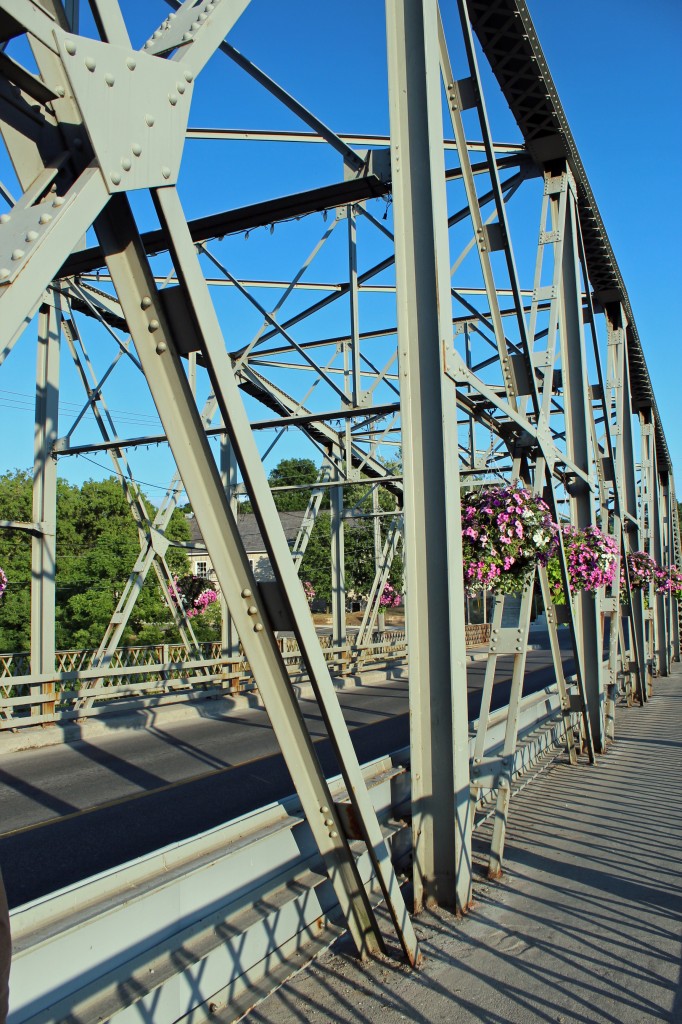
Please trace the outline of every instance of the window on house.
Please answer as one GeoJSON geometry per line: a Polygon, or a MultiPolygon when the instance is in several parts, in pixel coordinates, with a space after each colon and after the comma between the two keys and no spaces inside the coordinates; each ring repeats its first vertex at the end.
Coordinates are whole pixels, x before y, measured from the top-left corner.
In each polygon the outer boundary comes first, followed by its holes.
{"type": "Polygon", "coordinates": [[[208,563],[205,561],[197,561],[196,566],[196,575],[200,577],[204,578],[208,576],[208,563]]]}

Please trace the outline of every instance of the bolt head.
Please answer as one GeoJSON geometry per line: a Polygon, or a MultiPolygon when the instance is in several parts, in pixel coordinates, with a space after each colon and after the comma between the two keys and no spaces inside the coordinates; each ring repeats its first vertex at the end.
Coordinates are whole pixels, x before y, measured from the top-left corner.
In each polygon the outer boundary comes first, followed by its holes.
{"type": "Polygon", "coordinates": [[[39,237],[38,232],[34,230],[30,230],[25,237],[26,242],[33,242],[39,237]]]}
{"type": "Polygon", "coordinates": [[[0,217],[0,224],[4,224],[9,222],[11,219],[11,215],[6,213],[3,213],[0,217]]]}
{"type": "Polygon", "coordinates": [[[145,117],[145,121],[148,127],[153,127],[155,122],[155,119],[153,115],[149,114],[148,113],[145,117]]]}
{"type": "Polygon", "coordinates": [[[65,44],[65,49],[68,54],[72,56],[76,55],[76,44],[72,40],[68,40],[65,44]]]}
{"type": "Polygon", "coordinates": [[[152,303],[151,302],[151,298],[148,296],[143,296],[140,304],[142,309],[146,309],[150,307],[152,303]]]}
{"type": "Polygon", "coordinates": [[[121,175],[117,172],[112,172],[110,175],[110,179],[114,185],[120,184],[121,180],[121,175]]]}
{"type": "Polygon", "coordinates": [[[259,632],[263,631],[263,624],[259,622],[256,622],[254,626],[254,630],[255,632],[259,632]]]}
{"type": "Polygon", "coordinates": [[[136,143],[132,145],[132,152],[134,156],[138,157],[140,156],[142,151],[142,147],[138,144],[136,143]]]}
{"type": "Polygon", "coordinates": [[[91,57],[87,57],[84,62],[87,69],[92,72],[96,69],[96,61],[91,57]]]}
{"type": "Polygon", "coordinates": [[[131,57],[126,61],[126,65],[130,71],[134,71],[135,70],[137,65],[135,59],[131,57]]]}
{"type": "Polygon", "coordinates": [[[124,157],[121,161],[121,167],[126,171],[130,171],[132,164],[130,158],[124,157]]]}
{"type": "Polygon", "coordinates": [[[25,254],[25,250],[17,248],[12,251],[11,258],[13,261],[17,261],[23,258],[25,254]]]}
{"type": "Polygon", "coordinates": [[[7,280],[8,279],[10,275],[10,271],[6,268],[0,268],[0,282],[7,280]]]}
{"type": "Polygon", "coordinates": [[[163,166],[165,167],[162,167],[161,171],[163,178],[167,180],[171,177],[171,173],[170,168],[163,166]]]}
{"type": "Polygon", "coordinates": [[[161,355],[167,351],[167,345],[164,341],[160,341],[156,347],[156,352],[161,355]]]}
{"type": "Polygon", "coordinates": [[[148,325],[148,332],[153,333],[159,329],[160,325],[159,321],[156,319],[151,319],[148,325]]]}
{"type": "Polygon", "coordinates": [[[105,76],[105,81],[108,86],[111,87],[114,85],[115,79],[113,74],[109,73],[108,72],[105,76]]]}

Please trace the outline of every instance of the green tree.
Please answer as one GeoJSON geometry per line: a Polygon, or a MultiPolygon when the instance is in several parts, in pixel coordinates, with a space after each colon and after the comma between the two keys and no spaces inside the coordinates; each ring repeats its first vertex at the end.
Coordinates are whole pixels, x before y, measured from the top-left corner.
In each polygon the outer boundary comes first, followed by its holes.
{"type": "MultiPolygon", "coordinates": [[[[79,489],[59,479],[57,487],[56,640],[58,648],[97,646],[100,641],[139,553],[138,533],[120,484],[114,477],[101,482],[89,481],[79,489]]],[[[13,530],[0,532],[0,565],[8,575],[9,585],[0,605],[0,651],[26,650],[30,644],[30,597],[31,543],[30,534],[13,530]]],[[[155,573],[149,573],[123,638],[124,643],[138,642],[149,643],[164,639],[175,639],[172,617],[166,606],[155,573]]],[[[0,477],[0,519],[32,521],[32,483],[28,473],[12,473],[0,477]]],[[[176,510],[166,533],[171,540],[189,540],[189,531],[184,515],[176,510]]],[[[183,550],[170,548],[167,557],[171,569],[179,573],[187,571],[188,560],[183,550]]]]}
{"type": "MultiPolygon", "coordinates": [[[[344,534],[346,592],[364,598],[368,597],[375,575],[375,560],[372,487],[358,483],[344,487],[344,508],[356,514],[347,519],[344,534]]],[[[331,541],[331,520],[329,512],[321,512],[318,516],[300,571],[300,578],[311,582],[318,598],[330,602],[332,585],[330,557],[331,541]]],[[[398,592],[402,593],[404,589],[402,556],[398,553],[394,559],[388,579],[398,592]]],[[[384,487],[380,487],[378,493],[378,503],[380,511],[389,513],[398,510],[396,497],[384,487]]],[[[382,545],[386,538],[390,516],[383,516],[380,520],[382,545]]]]}
{"type": "MultiPolygon", "coordinates": [[[[0,651],[5,652],[24,650],[30,646],[30,591],[31,569],[31,535],[24,531],[2,529],[0,533],[0,566],[7,575],[8,584],[0,603],[0,651]]],[[[0,476],[0,520],[10,520],[27,523],[33,521],[31,480],[28,473],[17,471],[0,476]]]]}
{"type": "Polygon", "coordinates": [[[301,511],[306,509],[311,494],[310,485],[315,483],[318,477],[318,470],[313,461],[305,458],[293,458],[283,460],[271,471],[268,478],[271,488],[286,486],[301,486],[304,490],[278,491],[273,494],[275,505],[279,511],[301,511]]]}

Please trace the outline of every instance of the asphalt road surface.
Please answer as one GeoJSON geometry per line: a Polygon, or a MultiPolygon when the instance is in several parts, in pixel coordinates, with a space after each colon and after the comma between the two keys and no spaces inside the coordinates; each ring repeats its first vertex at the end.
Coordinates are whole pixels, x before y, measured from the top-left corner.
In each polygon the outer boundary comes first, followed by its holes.
{"type": "MultiPolygon", "coordinates": [[[[146,729],[118,729],[113,717],[95,738],[73,744],[12,753],[4,757],[0,775],[0,862],[11,908],[102,871],[208,829],[291,794],[294,788],[264,710],[250,709],[219,718],[152,720],[146,729]]],[[[359,761],[363,763],[409,744],[407,682],[395,681],[338,693],[359,761]]],[[[338,766],[314,700],[301,700],[300,704],[327,777],[338,774],[338,766]]],[[[555,681],[548,649],[528,651],[524,693],[535,692],[555,681]]],[[[478,715],[485,662],[468,663],[469,720],[478,715]]],[[[500,659],[492,708],[508,703],[510,659],[500,659]]],[[[572,672],[570,656],[565,655],[565,671],[572,672]]]]}

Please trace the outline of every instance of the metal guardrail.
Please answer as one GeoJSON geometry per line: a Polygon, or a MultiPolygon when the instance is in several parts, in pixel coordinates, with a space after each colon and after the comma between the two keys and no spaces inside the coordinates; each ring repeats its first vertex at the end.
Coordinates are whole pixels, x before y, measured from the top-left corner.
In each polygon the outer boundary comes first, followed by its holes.
{"type": "MultiPolygon", "coordinates": [[[[117,648],[106,665],[98,664],[96,649],[57,651],[55,673],[30,673],[30,656],[27,652],[0,654],[0,730],[82,718],[101,713],[102,707],[125,698],[161,698],[172,693],[215,692],[234,694],[253,691],[256,687],[250,667],[242,652],[238,658],[225,658],[219,642],[203,642],[192,652],[184,644],[163,644],[117,648]],[[88,707],[83,706],[84,697],[88,699],[88,707]]],[[[370,642],[360,645],[352,641],[340,646],[333,646],[331,634],[318,637],[331,674],[343,676],[372,667],[381,667],[406,658],[407,651],[405,631],[389,628],[373,632],[370,642]]],[[[279,636],[278,641],[286,667],[292,679],[302,678],[305,671],[295,637],[279,636]]],[[[487,644],[490,638],[490,624],[466,625],[467,646],[487,644]]]]}
{"type": "MultiPolygon", "coordinates": [[[[237,658],[223,658],[220,642],[199,644],[194,656],[183,644],[117,648],[107,665],[96,664],[96,650],[64,651],[57,652],[55,673],[33,674],[29,672],[30,656],[24,653],[0,655],[0,730],[87,717],[98,712],[104,704],[131,697],[159,698],[171,693],[213,690],[234,694],[254,690],[255,684],[249,664],[242,654],[237,658]],[[80,706],[85,697],[94,702],[93,708],[80,706]]],[[[360,646],[348,643],[342,646],[332,646],[331,637],[323,635],[320,640],[326,661],[332,674],[343,675],[403,659],[406,654],[405,634],[401,631],[376,631],[370,643],[360,646]]],[[[285,664],[292,679],[301,677],[304,670],[297,642],[293,637],[283,636],[278,640],[285,664]]]]}
{"type": "MultiPolygon", "coordinates": [[[[9,1024],[56,1024],[65,1020],[92,1022],[103,1019],[121,1024],[154,1020],[154,1024],[198,1023],[219,1014],[220,1021],[234,1020],[339,934],[340,912],[297,798],[291,797],[15,909],[11,915],[14,946],[9,1024]]],[[[409,755],[406,748],[363,766],[363,774],[398,870],[408,864],[411,847],[409,755]]],[[[512,770],[515,777],[530,769],[541,755],[561,740],[562,725],[557,688],[553,687],[524,699],[521,705],[519,743],[512,770]]],[[[500,711],[488,736],[486,756],[495,756],[502,748],[507,717],[500,711]]],[[[365,885],[371,885],[370,863],[363,843],[353,844],[365,885]]],[[[330,783],[334,802],[342,804],[346,796],[341,778],[330,783]]]]}

